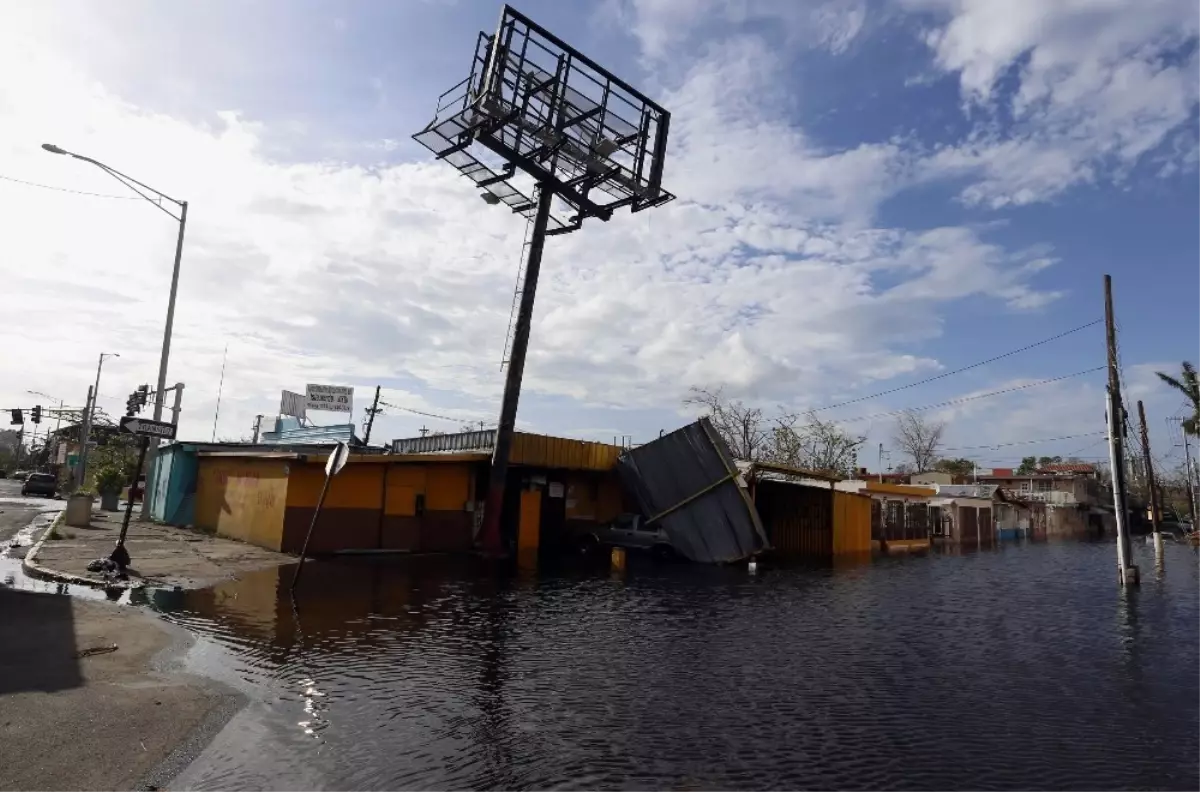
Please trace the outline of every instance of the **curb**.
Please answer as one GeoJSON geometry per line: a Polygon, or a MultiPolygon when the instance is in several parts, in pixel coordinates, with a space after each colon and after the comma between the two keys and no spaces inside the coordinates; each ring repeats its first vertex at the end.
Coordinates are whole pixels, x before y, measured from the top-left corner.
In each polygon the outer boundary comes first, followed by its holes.
{"type": "Polygon", "coordinates": [[[108,590],[140,588],[145,584],[133,581],[113,583],[66,573],[44,567],[36,562],[36,556],[49,536],[65,519],[65,510],[54,519],[25,556],[22,563],[22,569],[27,575],[44,580],[108,590]]]}

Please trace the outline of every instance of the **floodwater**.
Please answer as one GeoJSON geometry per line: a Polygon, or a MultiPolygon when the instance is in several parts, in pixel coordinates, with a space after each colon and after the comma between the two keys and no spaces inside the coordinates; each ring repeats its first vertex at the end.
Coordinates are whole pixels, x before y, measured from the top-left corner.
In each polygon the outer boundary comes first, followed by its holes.
{"type": "Polygon", "coordinates": [[[1111,543],[1011,545],[994,551],[881,560],[849,568],[716,569],[634,563],[621,575],[602,570],[528,574],[498,580],[467,561],[434,558],[312,563],[305,570],[294,610],[286,588],[292,569],[268,570],[211,590],[152,594],[164,616],[204,636],[190,655],[189,664],[246,691],[251,701],[171,788],[558,788],[689,789],[797,788],[1024,789],[1200,788],[1200,581],[1196,553],[1183,545],[1168,545],[1165,574],[1156,575],[1150,549],[1137,547],[1144,584],[1125,594],[1114,584],[1115,550],[1111,543]]]}

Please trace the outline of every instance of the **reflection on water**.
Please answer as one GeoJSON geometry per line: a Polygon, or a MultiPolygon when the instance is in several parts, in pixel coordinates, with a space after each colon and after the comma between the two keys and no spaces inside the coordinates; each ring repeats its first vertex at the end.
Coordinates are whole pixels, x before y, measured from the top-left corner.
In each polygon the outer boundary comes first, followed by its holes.
{"type": "MultiPolygon", "coordinates": [[[[881,560],[847,568],[716,569],[631,563],[626,574],[580,570],[497,576],[469,560],[421,559],[314,563],[306,572],[294,606],[287,594],[290,568],[253,573],[234,583],[152,601],[172,619],[208,637],[191,652],[194,666],[242,688],[254,701],[172,786],[180,788],[902,788],[1198,788],[1198,575],[1195,553],[1169,546],[1165,575],[1124,594],[1114,584],[1113,548],[1106,544],[1044,544],[975,553],[881,560]]],[[[1152,551],[1138,562],[1152,567],[1152,551]]]]}

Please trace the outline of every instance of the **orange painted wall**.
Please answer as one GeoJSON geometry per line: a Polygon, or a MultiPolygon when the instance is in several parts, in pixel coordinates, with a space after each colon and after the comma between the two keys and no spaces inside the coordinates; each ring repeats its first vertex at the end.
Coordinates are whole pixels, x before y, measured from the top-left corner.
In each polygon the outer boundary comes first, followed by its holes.
{"type": "Polygon", "coordinates": [[[868,554],[871,552],[871,497],[845,492],[833,491],[833,556],[868,554]]]}
{"type": "Polygon", "coordinates": [[[442,511],[461,512],[466,510],[467,503],[474,498],[473,485],[475,466],[465,463],[443,463],[421,464],[398,463],[391,465],[386,477],[387,487],[385,514],[392,516],[416,516],[416,495],[425,495],[425,511],[442,511]]]}
{"type": "MultiPolygon", "coordinates": [[[[383,466],[373,464],[355,464],[350,461],[332,481],[325,503],[327,509],[347,508],[364,509],[379,509],[383,477],[383,466]]],[[[296,460],[291,467],[286,506],[315,508],[318,502],[325,477],[323,462],[305,463],[296,460]]]]}
{"type": "Polygon", "coordinates": [[[281,547],[284,513],[289,495],[288,460],[208,457],[200,457],[197,478],[195,517],[197,527],[276,551],[281,547]]]}

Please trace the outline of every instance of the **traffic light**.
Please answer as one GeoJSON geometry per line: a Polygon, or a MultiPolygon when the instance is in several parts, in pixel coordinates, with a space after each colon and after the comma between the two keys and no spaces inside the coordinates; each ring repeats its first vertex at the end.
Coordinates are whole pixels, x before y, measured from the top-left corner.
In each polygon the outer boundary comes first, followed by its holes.
{"type": "Polygon", "coordinates": [[[145,407],[148,400],[148,385],[143,385],[138,387],[136,392],[138,400],[139,407],[145,407]]]}
{"type": "Polygon", "coordinates": [[[40,423],[42,415],[42,409],[40,405],[36,405],[32,409],[31,419],[34,424],[40,423]]]}
{"type": "Polygon", "coordinates": [[[139,394],[136,390],[127,397],[126,410],[126,416],[134,416],[138,411],[140,406],[139,401],[139,394]]]}
{"type": "Polygon", "coordinates": [[[23,424],[24,421],[21,409],[11,409],[11,424],[14,425],[23,424]]]}

